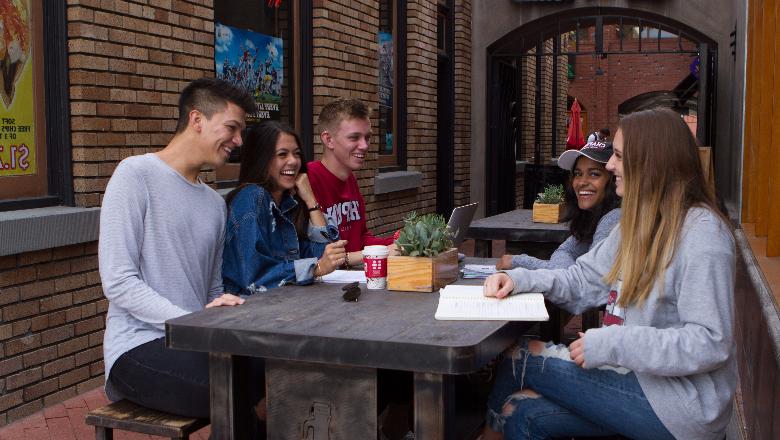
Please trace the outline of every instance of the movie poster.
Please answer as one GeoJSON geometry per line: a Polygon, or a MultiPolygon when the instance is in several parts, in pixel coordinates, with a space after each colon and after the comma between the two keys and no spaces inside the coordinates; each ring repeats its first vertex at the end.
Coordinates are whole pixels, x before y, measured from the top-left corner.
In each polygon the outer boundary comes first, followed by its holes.
{"type": "Polygon", "coordinates": [[[215,31],[215,54],[216,74],[217,78],[225,80],[245,89],[253,96],[257,106],[257,111],[252,115],[247,115],[247,122],[251,123],[270,119],[279,120],[283,77],[283,39],[228,26],[216,22],[215,31]]]}
{"type": "Polygon", "coordinates": [[[393,104],[393,41],[392,34],[387,32],[378,32],[379,70],[379,104],[391,108],[393,104]]]}
{"type": "Polygon", "coordinates": [[[32,175],[36,174],[36,153],[34,133],[35,127],[33,65],[31,49],[32,41],[30,15],[30,5],[28,0],[0,0],[0,87],[0,177],[9,176],[32,175]]]}

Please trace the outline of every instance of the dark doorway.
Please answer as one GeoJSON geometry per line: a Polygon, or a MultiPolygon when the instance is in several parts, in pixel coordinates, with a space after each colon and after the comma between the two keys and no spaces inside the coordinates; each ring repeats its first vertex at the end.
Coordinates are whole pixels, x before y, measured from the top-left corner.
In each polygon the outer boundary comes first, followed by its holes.
{"type": "MultiPolygon", "coordinates": [[[[635,93],[637,97],[651,90],[642,90],[648,82],[638,73],[659,68],[655,65],[673,59],[678,63],[674,83],[664,90],[673,92],[673,106],[683,115],[697,115],[696,137],[700,145],[715,146],[713,108],[717,67],[717,48],[713,39],[668,17],[628,9],[594,7],[567,10],[526,24],[507,34],[488,47],[488,78],[485,187],[486,215],[493,215],[520,207],[530,208],[536,194],[548,183],[559,183],[565,181],[567,172],[557,167],[557,158],[566,147],[566,131],[570,117],[567,99],[572,89],[581,87],[573,96],[582,102],[587,100],[590,113],[583,118],[590,119],[589,127],[582,127],[585,135],[599,128],[612,126],[613,133],[619,118],[618,109],[610,107],[616,98],[612,84],[626,81],[620,93],[635,93]],[[588,81],[593,86],[585,92],[578,82],[588,81]],[[628,64],[639,67],[626,73],[628,64]]],[[[624,102],[635,95],[628,95],[616,102],[624,102]]]]}
{"type": "Polygon", "coordinates": [[[454,203],[454,73],[453,48],[454,44],[453,31],[453,19],[452,0],[439,2],[437,15],[438,25],[437,45],[438,49],[437,80],[437,197],[436,211],[447,218],[452,211],[454,203]]]}

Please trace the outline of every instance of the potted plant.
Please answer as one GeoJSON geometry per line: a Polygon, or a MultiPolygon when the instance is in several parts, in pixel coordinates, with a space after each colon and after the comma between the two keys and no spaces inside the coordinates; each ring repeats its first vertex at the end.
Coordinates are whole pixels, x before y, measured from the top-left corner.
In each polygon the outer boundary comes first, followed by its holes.
{"type": "Polygon", "coordinates": [[[563,217],[564,211],[564,189],[562,184],[557,185],[548,185],[544,188],[543,192],[538,194],[537,200],[533,203],[532,218],[533,222],[550,223],[559,223],[563,217]]]}
{"type": "Polygon", "coordinates": [[[436,214],[430,214],[418,215],[413,212],[404,219],[404,227],[400,232],[396,244],[401,255],[388,257],[388,269],[387,288],[390,290],[432,292],[456,280],[458,275],[458,264],[457,249],[452,246],[452,235],[442,215],[436,214]]]}

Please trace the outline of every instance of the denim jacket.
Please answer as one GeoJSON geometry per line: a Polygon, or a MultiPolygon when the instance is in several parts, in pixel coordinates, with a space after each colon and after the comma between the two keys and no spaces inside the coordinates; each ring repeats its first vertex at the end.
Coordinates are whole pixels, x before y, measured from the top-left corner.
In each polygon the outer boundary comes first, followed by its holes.
{"type": "Polygon", "coordinates": [[[244,295],[248,295],[290,283],[309,284],[313,281],[316,262],[323,253],[328,240],[323,235],[323,231],[333,240],[338,239],[338,231],[333,227],[317,227],[308,225],[308,238],[299,243],[291,213],[298,203],[288,192],[284,193],[280,206],[277,205],[268,191],[257,185],[246,185],[231,200],[228,210],[222,269],[225,292],[244,295]]]}

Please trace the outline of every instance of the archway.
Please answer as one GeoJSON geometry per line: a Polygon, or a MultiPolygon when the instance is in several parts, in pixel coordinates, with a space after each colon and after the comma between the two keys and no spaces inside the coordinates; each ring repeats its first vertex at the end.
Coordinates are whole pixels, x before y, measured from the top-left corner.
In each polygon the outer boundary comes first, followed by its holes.
{"type": "Polygon", "coordinates": [[[713,104],[715,100],[716,44],[711,38],[668,17],[622,8],[580,8],[546,16],[515,29],[488,46],[487,141],[486,149],[487,163],[497,165],[486,173],[486,214],[490,215],[515,209],[518,204],[529,208],[535,194],[546,184],[562,182],[566,174],[555,165],[555,159],[565,147],[567,96],[574,96],[589,109],[590,127],[582,127],[587,131],[616,125],[618,105],[635,96],[663,89],[675,94],[677,107],[695,108],[698,117],[697,136],[700,145],[712,145],[714,140],[713,104]],[[660,81],[652,76],[667,75],[660,81]]]}

